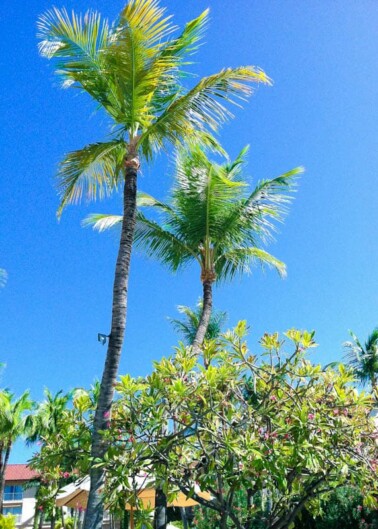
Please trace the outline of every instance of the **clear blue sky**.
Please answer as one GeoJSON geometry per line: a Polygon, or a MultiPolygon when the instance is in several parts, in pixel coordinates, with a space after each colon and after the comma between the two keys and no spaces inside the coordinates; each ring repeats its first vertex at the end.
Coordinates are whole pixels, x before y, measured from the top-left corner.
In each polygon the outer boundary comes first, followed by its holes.
{"type": "MultiPolygon", "coordinates": [[[[236,119],[222,129],[222,144],[233,156],[247,143],[251,144],[248,173],[253,180],[274,176],[300,164],[307,167],[289,216],[269,250],[288,264],[288,278],[282,281],[271,272],[259,272],[216,289],[215,306],[229,312],[229,325],[246,318],[251,326],[250,344],[254,349],[262,332],[283,331],[292,326],[315,329],[320,346],[316,356],[322,363],[340,358],[349,327],[364,338],[378,322],[377,176],[378,172],[378,6],[373,0],[354,2],[320,0],[305,3],[294,0],[164,0],[179,25],[211,6],[211,24],[194,70],[200,75],[213,73],[226,66],[250,64],[262,67],[274,80],[273,87],[260,87],[244,111],[236,111],[236,119]]],[[[18,393],[29,387],[34,398],[40,399],[45,385],[53,391],[87,385],[101,375],[106,348],[97,343],[97,332],[109,332],[113,270],[117,243],[115,235],[100,235],[80,227],[80,220],[90,212],[120,212],[120,199],[68,208],[59,224],[54,216],[58,203],[54,187],[54,172],[64,153],[105,138],[108,122],[86,95],[70,90],[60,90],[50,63],[37,55],[36,17],[51,6],[51,0],[26,1],[14,0],[0,6],[1,56],[1,191],[0,208],[1,266],[8,270],[9,282],[0,294],[0,360],[7,364],[0,383],[18,393]]],[[[173,276],[157,263],[134,254],[132,263],[127,331],[120,373],[144,374],[151,368],[151,361],[169,353],[176,340],[166,316],[175,316],[176,304],[194,304],[201,292],[197,268],[173,276]]],[[[140,189],[164,198],[171,182],[163,155],[152,168],[143,163],[140,189]]],[[[91,6],[112,19],[122,7],[122,1],[65,0],[55,4],[82,12],[91,6]]],[[[25,453],[20,445],[12,455],[13,462],[23,462],[25,453]]]]}

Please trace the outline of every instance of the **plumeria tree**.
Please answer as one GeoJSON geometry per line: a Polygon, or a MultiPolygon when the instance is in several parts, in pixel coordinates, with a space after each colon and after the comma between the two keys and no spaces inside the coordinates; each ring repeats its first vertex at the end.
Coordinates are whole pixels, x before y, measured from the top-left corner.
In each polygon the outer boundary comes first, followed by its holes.
{"type": "MultiPolygon", "coordinates": [[[[121,12],[117,21],[111,24],[97,13],[90,10],[83,16],[54,8],[39,18],[40,51],[43,56],[55,61],[57,65],[56,73],[62,79],[64,88],[75,87],[89,94],[111,119],[114,133],[109,141],[91,144],[66,156],[60,166],[58,177],[61,200],[59,215],[66,205],[80,201],[84,194],[90,201],[121,188],[123,199],[123,219],[114,279],[111,327],[92,439],[92,458],[102,457],[105,449],[99,433],[107,427],[106,415],[110,412],[113,394],[113,385],[116,379],[125,330],[130,259],[135,225],[137,180],[141,160],[148,161],[165,146],[179,142],[195,140],[214,145],[211,134],[231,115],[224,104],[248,97],[251,93],[250,83],[269,83],[268,77],[260,69],[249,66],[225,69],[190,86],[183,83],[184,71],[188,66],[188,57],[196,51],[205,29],[208,15],[207,11],[188,23],[178,36],[171,19],[156,0],[130,0],[121,12]]],[[[85,529],[100,529],[102,524],[103,506],[100,490],[105,480],[100,468],[92,467],[91,472],[91,490],[85,522],[85,529]]]]}
{"type": "Polygon", "coordinates": [[[53,529],[57,518],[56,497],[63,486],[89,473],[91,464],[90,456],[91,434],[100,385],[96,383],[90,390],[78,389],[66,394],[59,392],[53,396],[49,390],[45,390],[45,400],[38,405],[36,411],[29,419],[29,428],[28,443],[37,443],[39,450],[34,453],[29,465],[39,473],[39,487],[37,497],[35,521],[36,526],[39,520],[48,514],[53,529]]]}
{"type": "Polygon", "coordinates": [[[117,389],[120,394],[107,436],[110,445],[104,465],[108,476],[106,495],[110,505],[133,495],[133,477],[142,473],[158,477],[168,497],[180,491],[193,497],[208,512],[213,512],[219,526],[225,528],[230,524],[238,529],[257,527],[283,529],[291,526],[304,507],[313,512],[319,510],[319,501],[344,484],[360,487],[366,506],[375,506],[377,456],[376,427],[370,415],[373,404],[372,396],[355,390],[353,372],[343,365],[324,369],[307,358],[307,351],[315,346],[313,333],[291,330],[283,336],[265,334],[261,340],[261,352],[257,355],[250,352],[245,340],[246,324],[242,321],[235,330],[204,344],[209,365],[206,370],[184,346],[180,346],[173,356],[156,363],[152,374],[144,378],[121,376],[117,389]]]}

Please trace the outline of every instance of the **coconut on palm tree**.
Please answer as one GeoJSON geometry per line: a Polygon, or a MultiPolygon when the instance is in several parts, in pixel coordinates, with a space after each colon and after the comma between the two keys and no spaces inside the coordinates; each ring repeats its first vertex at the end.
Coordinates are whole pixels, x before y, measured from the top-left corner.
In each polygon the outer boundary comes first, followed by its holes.
{"type": "MultiPolygon", "coordinates": [[[[211,316],[213,283],[232,279],[237,273],[250,272],[252,264],[257,263],[276,269],[282,276],[287,271],[284,264],[261,247],[271,239],[276,221],[280,221],[291,198],[288,192],[292,190],[295,179],[302,169],[296,168],[273,179],[261,181],[253,190],[241,179],[247,148],[243,149],[235,161],[219,164],[209,159],[198,145],[188,150],[181,150],[177,157],[175,183],[169,202],[164,203],[146,194],[139,194],[139,206],[152,208],[161,214],[162,220],[158,222],[138,211],[134,241],[151,256],[155,256],[172,270],[177,270],[190,262],[196,262],[200,269],[200,276],[203,287],[202,310],[192,347],[197,353],[204,340],[211,316]]],[[[91,224],[100,231],[122,223],[122,216],[94,214],[88,217],[84,223],[91,224]]]]}
{"type": "Polygon", "coordinates": [[[347,351],[347,357],[350,365],[355,372],[356,376],[363,385],[370,384],[373,392],[377,397],[378,381],[378,326],[368,337],[364,344],[359,339],[351,330],[350,334],[353,340],[344,344],[347,351]]]}
{"type": "Polygon", "coordinates": [[[19,437],[25,433],[26,425],[26,412],[31,409],[33,404],[29,396],[29,391],[24,392],[19,398],[14,399],[14,394],[6,390],[1,390],[0,393],[0,514],[2,514],[3,508],[3,497],[5,481],[5,473],[13,444],[19,437]]]}
{"type": "MultiPolygon", "coordinates": [[[[264,71],[251,67],[228,68],[202,79],[195,85],[188,88],[183,85],[184,70],[188,64],[188,57],[196,51],[206,26],[208,11],[188,23],[180,35],[175,37],[176,27],[156,0],[130,0],[114,24],[110,24],[97,13],[89,10],[84,16],[68,13],[64,10],[52,9],[39,18],[40,53],[57,63],[56,73],[62,78],[64,88],[75,87],[89,94],[113,121],[113,135],[109,141],[89,145],[66,156],[60,166],[58,177],[61,200],[59,216],[66,205],[80,201],[84,194],[89,201],[123,187],[123,219],[114,277],[112,315],[107,351],[93,433],[92,452],[93,459],[101,458],[105,451],[100,432],[107,428],[125,330],[130,259],[135,225],[137,177],[142,159],[150,160],[157,151],[170,144],[199,138],[206,143],[214,144],[211,133],[231,115],[224,104],[251,95],[250,83],[270,83],[264,71]]],[[[99,492],[104,482],[104,471],[95,465],[91,471],[91,487],[85,521],[85,529],[100,529],[103,516],[103,502],[99,492]]]]}

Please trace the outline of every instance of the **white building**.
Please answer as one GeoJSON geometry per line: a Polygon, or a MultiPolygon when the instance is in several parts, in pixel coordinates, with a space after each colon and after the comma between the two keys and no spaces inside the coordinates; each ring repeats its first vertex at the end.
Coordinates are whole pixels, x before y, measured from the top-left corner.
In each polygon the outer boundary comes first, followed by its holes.
{"type": "Polygon", "coordinates": [[[27,528],[32,527],[35,509],[35,501],[36,486],[26,486],[29,482],[37,477],[36,472],[32,470],[25,464],[9,464],[6,469],[5,478],[5,483],[3,507],[3,514],[5,515],[9,513],[16,516],[16,524],[18,528],[27,528]]]}

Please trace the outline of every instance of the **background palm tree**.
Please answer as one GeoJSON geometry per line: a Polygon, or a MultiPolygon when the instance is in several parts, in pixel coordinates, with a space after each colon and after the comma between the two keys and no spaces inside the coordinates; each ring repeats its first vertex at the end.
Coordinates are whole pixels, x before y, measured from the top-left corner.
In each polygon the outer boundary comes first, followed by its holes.
{"type": "MultiPolygon", "coordinates": [[[[170,321],[177,332],[183,336],[183,338],[188,345],[192,344],[195,338],[203,310],[203,301],[199,300],[194,310],[190,307],[181,305],[177,307],[179,313],[183,316],[181,319],[173,318],[170,321]]],[[[209,340],[213,339],[219,336],[227,319],[227,313],[223,311],[215,311],[213,308],[210,318],[205,338],[209,340]]]]}
{"type": "Polygon", "coordinates": [[[26,412],[32,408],[33,403],[29,397],[29,391],[24,392],[19,398],[15,399],[13,394],[7,390],[1,390],[0,393],[0,514],[2,514],[3,508],[3,499],[5,480],[5,473],[13,443],[26,432],[26,412]]]}
{"type": "MultiPolygon", "coordinates": [[[[139,194],[139,206],[152,208],[163,216],[160,223],[145,216],[142,212],[138,211],[135,239],[136,244],[145,249],[148,255],[156,257],[174,271],[193,261],[199,264],[203,289],[203,307],[193,344],[194,351],[198,352],[206,334],[212,310],[212,286],[214,282],[231,279],[238,273],[249,272],[255,262],[274,268],[282,275],[286,273],[285,264],[261,248],[272,236],[275,221],[281,220],[291,196],[285,194],[292,189],[295,178],[303,169],[297,168],[273,179],[261,181],[251,192],[246,182],[241,181],[241,174],[248,148],[243,149],[235,161],[219,165],[209,159],[198,145],[189,150],[181,150],[177,156],[175,184],[168,203],[163,203],[146,194],[139,194]]],[[[89,216],[83,224],[91,224],[100,231],[122,223],[122,216],[102,215],[95,214],[89,216]]]]}
{"type": "Polygon", "coordinates": [[[349,364],[353,369],[356,375],[363,385],[370,383],[373,392],[377,397],[378,369],[378,326],[368,337],[364,345],[351,330],[350,334],[353,340],[345,343],[344,346],[347,352],[347,357],[349,364]]]}
{"type": "Polygon", "coordinates": [[[65,394],[61,391],[58,392],[54,395],[46,388],[44,392],[45,399],[38,404],[34,413],[27,417],[26,424],[28,432],[27,437],[27,443],[34,443],[42,440],[47,436],[54,436],[59,430],[62,416],[71,398],[71,393],[65,394]]]}
{"type": "MultiPolygon", "coordinates": [[[[89,10],[84,17],[74,14],[70,15],[64,10],[52,9],[39,18],[40,53],[45,57],[57,60],[57,73],[63,80],[63,87],[76,87],[88,93],[107,113],[115,124],[113,137],[107,142],[93,144],[67,155],[61,164],[58,176],[61,199],[59,215],[67,204],[79,202],[84,193],[88,199],[99,198],[123,185],[123,219],[113,289],[112,319],[107,353],[93,432],[92,459],[101,458],[105,451],[100,432],[106,430],[125,331],[130,258],[135,224],[137,178],[141,156],[150,161],[154,154],[167,144],[197,138],[208,144],[214,142],[208,131],[213,131],[231,115],[222,103],[245,97],[251,94],[250,82],[269,83],[269,79],[261,70],[251,67],[230,68],[205,78],[188,90],[182,85],[183,67],[188,65],[188,56],[196,50],[206,25],[207,11],[187,24],[179,37],[173,37],[175,27],[156,0],[131,0],[121,12],[117,22],[112,26],[97,13],[89,10]]],[[[103,503],[99,491],[104,482],[104,471],[96,466],[91,469],[91,487],[85,520],[84,529],[101,529],[103,515],[103,503]]]]}

